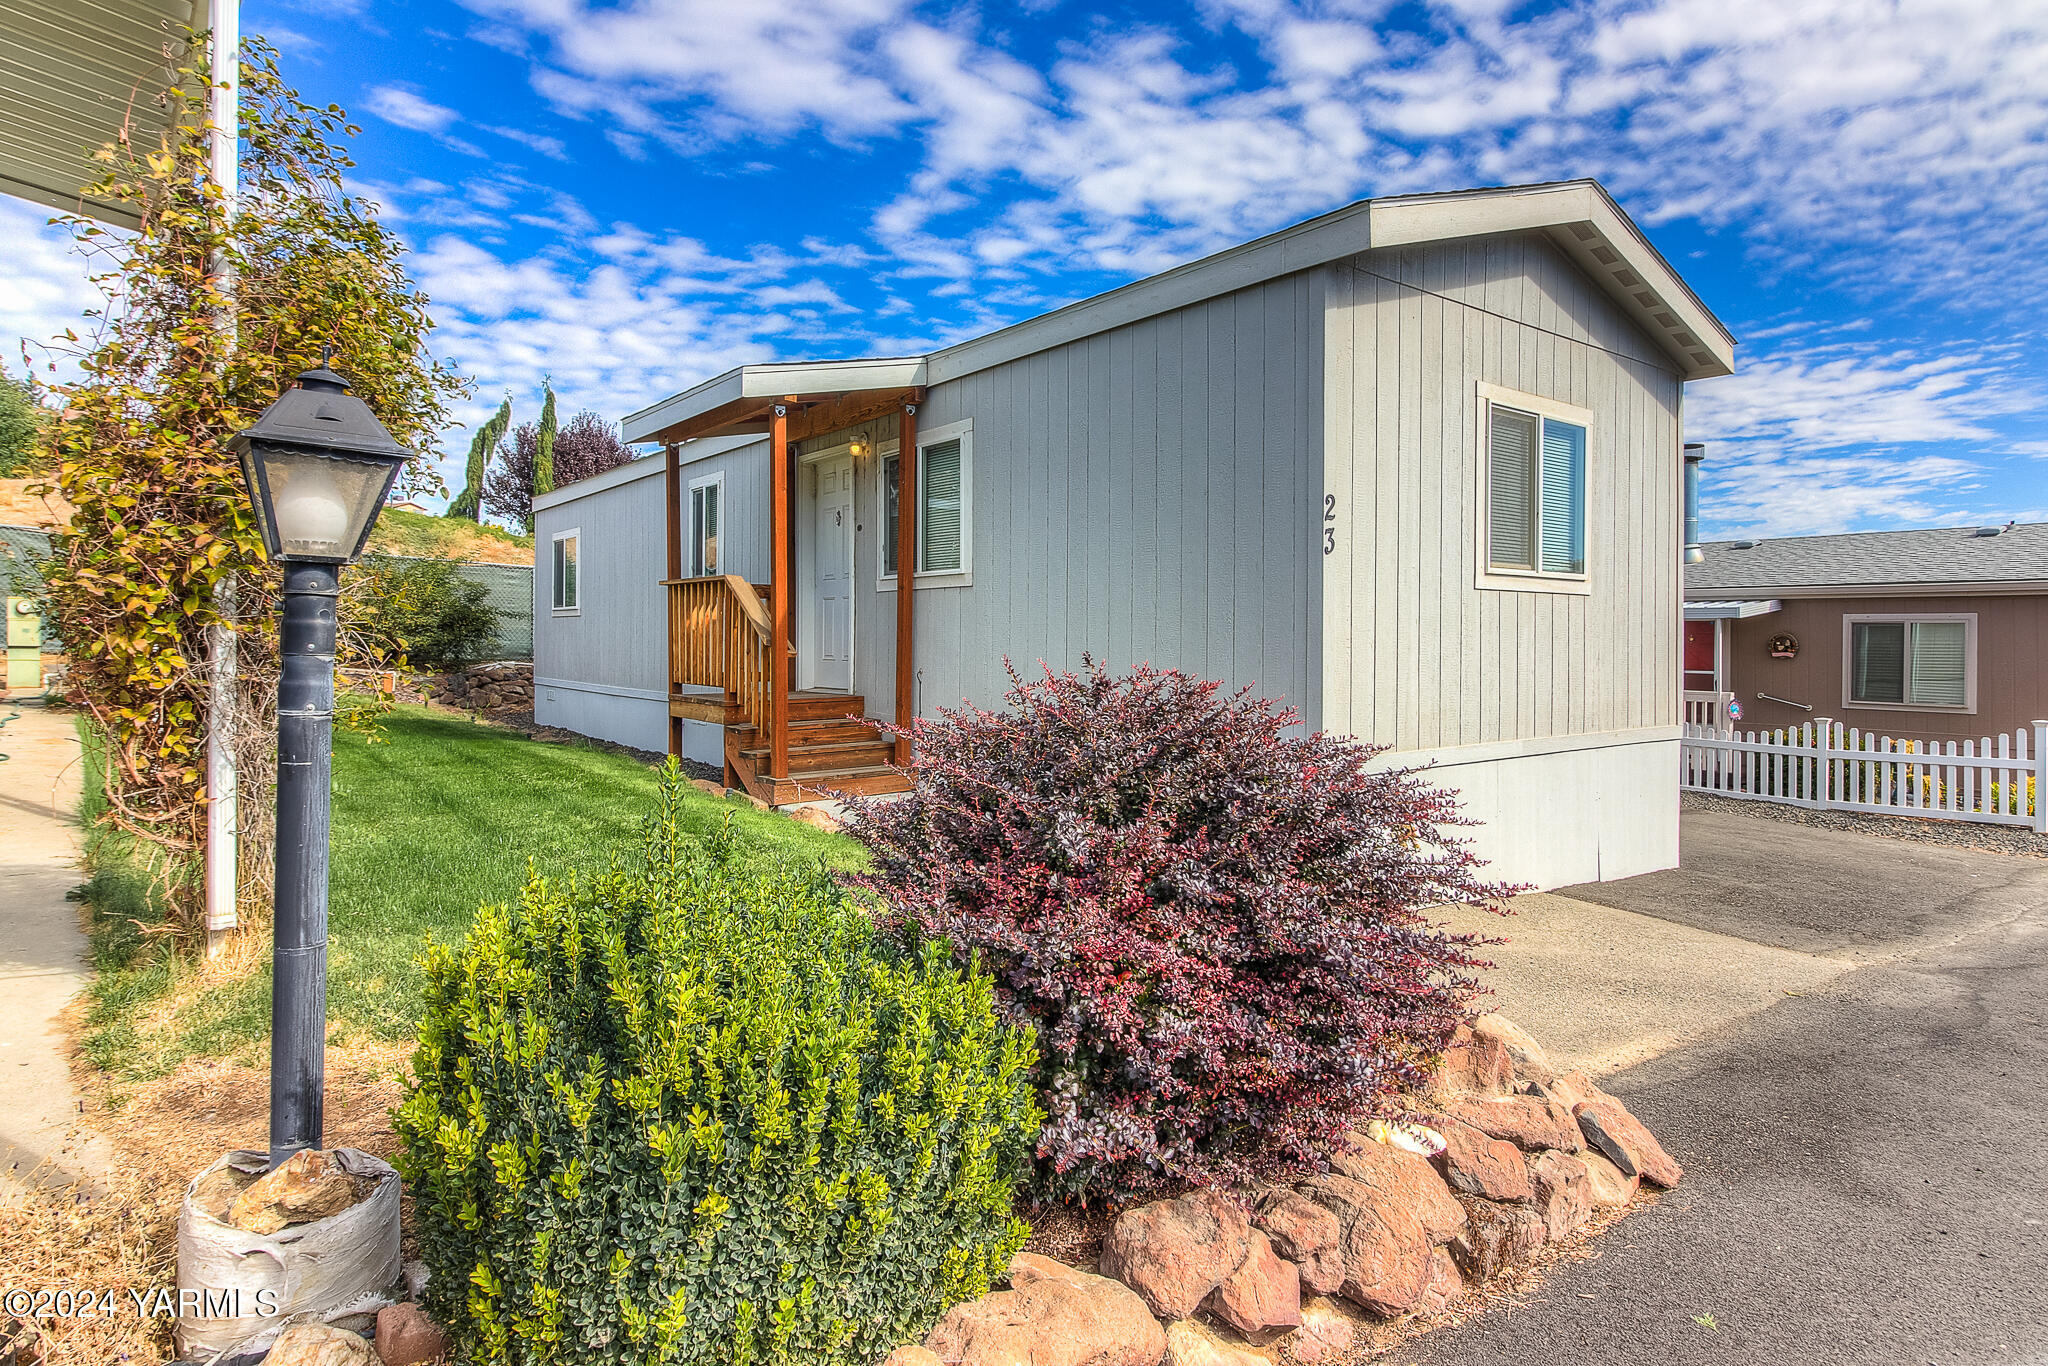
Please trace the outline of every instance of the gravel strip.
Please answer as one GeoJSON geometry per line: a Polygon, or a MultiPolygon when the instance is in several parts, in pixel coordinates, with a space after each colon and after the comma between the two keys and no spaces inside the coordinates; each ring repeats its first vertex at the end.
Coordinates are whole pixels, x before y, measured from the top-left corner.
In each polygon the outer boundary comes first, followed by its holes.
{"type": "Polygon", "coordinates": [[[1939,819],[1878,815],[1854,812],[1816,810],[1763,801],[1745,801],[1690,791],[1682,793],[1682,810],[1734,812],[1794,824],[2015,855],[2048,859],[2048,838],[2021,827],[1939,819]]]}

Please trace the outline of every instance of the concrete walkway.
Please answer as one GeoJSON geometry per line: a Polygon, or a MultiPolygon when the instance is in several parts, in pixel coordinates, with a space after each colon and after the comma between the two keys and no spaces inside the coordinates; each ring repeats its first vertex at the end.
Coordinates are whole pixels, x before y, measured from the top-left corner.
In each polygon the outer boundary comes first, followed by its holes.
{"type": "Polygon", "coordinates": [[[76,1143],[71,1131],[79,1109],[56,1020],[65,1005],[87,984],[88,948],[76,905],[65,897],[82,880],[76,815],[81,775],[74,718],[36,703],[0,703],[0,795],[0,996],[7,1004],[0,1012],[0,1195],[26,1184],[63,1185],[103,1169],[104,1141],[76,1143]]]}
{"type": "Polygon", "coordinates": [[[1526,1303],[1411,1343],[1399,1359],[1427,1366],[1484,1366],[1519,1361],[1718,1366],[1724,1363],[1952,1363],[1956,1366],[2048,1363],[2048,1092],[2048,860],[1957,849],[1716,812],[1687,814],[1683,869],[1544,897],[1500,950],[1502,1007],[1577,1057],[1643,1057],[1602,1081],[1650,1125],[1687,1169],[1686,1182],[1600,1240],[1595,1260],[1558,1266],[1526,1303]]]}

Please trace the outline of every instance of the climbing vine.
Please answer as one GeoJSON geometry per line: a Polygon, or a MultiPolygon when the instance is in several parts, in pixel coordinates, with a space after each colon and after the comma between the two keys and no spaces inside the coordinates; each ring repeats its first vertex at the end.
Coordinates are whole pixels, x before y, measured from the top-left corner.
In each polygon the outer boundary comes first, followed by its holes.
{"type": "MultiPolygon", "coordinates": [[[[281,75],[273,48],[249,38],[241,56],[241,190],[231,204],[208,174],[207,70],[201,61],[179,69],[167,136],[147,139],[132,131],[96,154],[104,172],[91,194],[126,205],[141,218],[137,232],[114,231],[81,216],[65,217],[105,302],[55,345],[77,378],[50,382],[63,416],[43,431],[41,461],[75,511],[47,574],[47,603],[67,648],[70,691],[107,736],[110,818],[176,854],[195,850],[204,838],[211,631],[233,631],[238,643],[242,812],[259,818],[267,804],[269,717],[274,706],[276,573],[265,563],[245,485],[226,443],[331,345],[335,364],[400,442],[422,452],[432,445],[466,383],[427,353],[428,302],[404,270],[401,244],[377,220],[374,207],[344,191],[348,140],[358,132],[339,106],[306,103],[281,75]]],[[[400,477],[409,492],[439,487],[430,470],[418,462],[400,477]]],[[[260,840],[243,842],[243,867],[254,874],[269,864],[260,840]]]]}

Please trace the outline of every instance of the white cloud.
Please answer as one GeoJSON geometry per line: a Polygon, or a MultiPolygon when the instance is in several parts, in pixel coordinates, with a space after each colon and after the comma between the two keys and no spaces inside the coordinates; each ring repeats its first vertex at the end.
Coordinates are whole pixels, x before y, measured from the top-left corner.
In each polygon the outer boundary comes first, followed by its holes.
{"type": "Polygon", "coordinates": [[[53,211],[0,195],[0,240],[8,243],[6,278],[0,286],[0,338],[5,338],[6,352],[0,359],[11,373],[20,373],[22,341],[26,343],[31,363],[44,378],[52,377],[46,365],[56,362],[55,378],[71,378],[71,367],[62,352],[45,347],[69,328],[88,336],[94,324],[84,314],[103,305],[102,295],[89,283],[90,266],[74,249],[68,231],[47,225],[53,211]]]}
{"type": "Polygon", "coordinates": [[[386,85],[373,88],[366,101],[371,111],[387,121],[405,128],[436,134],[441,133],[460,118],[455,110],[429,101],[413,91],[398,85],[386,85]]]}

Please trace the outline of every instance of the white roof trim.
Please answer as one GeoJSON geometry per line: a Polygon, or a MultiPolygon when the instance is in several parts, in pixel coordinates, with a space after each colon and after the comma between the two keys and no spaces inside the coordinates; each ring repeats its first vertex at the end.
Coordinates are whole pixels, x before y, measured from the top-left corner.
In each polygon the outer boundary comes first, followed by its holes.
{"type": "MultiPolygon", "coordinates": [[[[665,467],[665,454],[658,451],[640,457],[597,476],[570,484],[534,498],[533,507],[536,512],[556,507],[642,479],[663,474],[665,467]]],[[[706,438],[685,442],[681,448],[681,467],[749,446],[765,443],[765,438],[756,434],[706,438]]]]}
{"type": "Polygon", "coordinates": [[[747,365],[732,370],[626,416],[621,423],[622,439],[629,444],[650,439],[652,435],[690,418],[743,399],[922,387],[926,382],[927,361],[923,356],[747,365]]]}
{"type": "Polygon", "coordinates": [[[64,212],[81,212],[100,221],[131,229],[140,225],[131,205],[83,200],[82,191],[105,169],[91,158],[91,150],[115,140],[131,116],[147,148],[167,122],[157,99],[177,79],[163,49],[180,27],[207,28],[209,0],[13,0],[0,7],[0,191],[64,212]]]}
{"type": "Polygon", "coordinates": [[[1696,379],[1733,373],[1735,341],[1596,181],[1581,181],[1365,200],[1265,237],[941,351],[931,356],[929,379],[935,385],[1129,323],[1374,249],[1521,231],[1544,231],[1665,350],[1684,379],[1696,379]]]}
{"type": "Polygon", "coordinates": [[[1684,619],[1689,620],[1742,619],[1774,613],[1782,609],[1781,600],[1773,598],[1759,600],[1687,601],[1684,605],[1684,619]]]}

